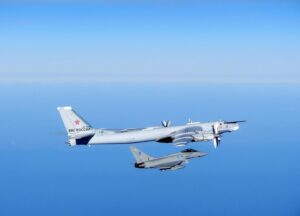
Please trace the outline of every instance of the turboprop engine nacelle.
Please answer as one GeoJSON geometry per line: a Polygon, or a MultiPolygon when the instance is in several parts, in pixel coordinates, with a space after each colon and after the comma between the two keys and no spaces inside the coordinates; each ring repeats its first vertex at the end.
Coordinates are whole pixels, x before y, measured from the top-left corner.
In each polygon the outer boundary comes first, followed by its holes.
{"type": "Polygon", "coordinates": [[[205,134],[201,133],[201,134],[194,135],[193,138],[194,136],[194,140],[195,142],[202,141],[207,141],[211,140],[215,138],[215,135],[213,134],[205,134]]]}

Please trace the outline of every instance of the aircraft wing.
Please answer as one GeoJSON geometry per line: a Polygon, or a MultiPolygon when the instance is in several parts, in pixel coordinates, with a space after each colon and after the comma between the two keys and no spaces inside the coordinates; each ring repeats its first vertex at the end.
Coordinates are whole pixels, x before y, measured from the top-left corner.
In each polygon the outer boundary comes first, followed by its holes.
{"type": "Polygon", "coordinates": [[[193,140],[193,137],[188,135],[181,135],[183,136],[178,136],[173,139],[173,144],[176,146],[181,147],[179,146],[184,146],[186,145],[193,140]]]}
{"type": "Polygon", "coordinates": [[[173,165],[174,166],[167,166],[158,168],[162,171],[167,170],[176,170],[184,168],[185,167],[184,165],[188,162],[184,161],[180,161],[180,162],[173,165]]]}
{"type": "Polygon", "coordinates": [[[171,171],[181,169],[185,167],[186,166],[179,165],[175,165],[177,166],[169,167],[161,167],[160,170],[162,171],[169,170],[173,170],[171,171]]]}
{"type": "Polygon", "coordinates": [[[193,140],[193,135],[196,133],[193,131],[191,131],[187,129],[183,129],[185,130],[178,131],[172,135],[173,140],[173,144],[176,146],[184,146],[193,140]]]}
{"type": "Polygon", "coordinates": [[[142,128],[127,128],[125,129],[121,129],[120,132],[128,132],[135,131],[142,130],[142,128]]]}

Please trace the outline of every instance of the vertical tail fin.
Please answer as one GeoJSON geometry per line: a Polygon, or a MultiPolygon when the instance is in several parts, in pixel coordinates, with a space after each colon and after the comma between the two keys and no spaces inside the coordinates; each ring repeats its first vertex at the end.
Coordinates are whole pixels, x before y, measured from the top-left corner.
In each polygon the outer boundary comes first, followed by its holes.
{"type": "Polygon", "coordinates": [[[91,125],[87,122],[78,114],[70,107],[69,106],[67,107],[59,107],[57,108],[59,112],[65,127],[69,135],[70,135],[83,132],[88,131],[92,129],[91,125]]]}
{"type": "Polygon", "coordinates": [[[63,122],[68,134],[68,143],[71,145],[84,144],[88,144],[89,140],[93,137],[94,134],[93,129],[89,123],[87,122],[70,107],[59,107],[57,108],[59,112],[63,122]]]}
{"type": "Polygon", "coordinates": [[[154,159],[154,157],[152,157],[141,151],[133,146],[130,146],[130,149],[133,155],[136,160],[137,163],[139,163],[147,161],[154,159]]]}

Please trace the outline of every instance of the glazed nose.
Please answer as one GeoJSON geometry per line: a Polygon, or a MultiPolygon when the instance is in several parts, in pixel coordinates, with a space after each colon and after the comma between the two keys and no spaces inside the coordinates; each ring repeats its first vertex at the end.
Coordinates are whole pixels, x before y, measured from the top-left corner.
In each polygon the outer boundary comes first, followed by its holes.
{"type": "Polygon", "coordinates": [[[234,131],[235,131],[239,129],[239,125],[235,125],[232,129],[234,131]]]}

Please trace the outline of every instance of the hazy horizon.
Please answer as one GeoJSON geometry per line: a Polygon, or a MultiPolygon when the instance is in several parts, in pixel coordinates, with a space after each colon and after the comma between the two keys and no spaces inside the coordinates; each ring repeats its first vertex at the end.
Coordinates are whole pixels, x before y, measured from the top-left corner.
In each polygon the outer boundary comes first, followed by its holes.
{"type": "Polygon", "coordinates": [[[1,131],[0,154],[0,215],[142,215],[146,216],[161,215],[249,215],[296,216],[300,214],[300,168],[298,127],[300,104],[300,6],[298,1],[205,1],[143,1],[51,0],[42,1],[30,0],[14,0],[0,2],[0,97],[2,102],[0,108],[1,131]],[[162,120],[170,120],[173,125],[185,124],[189,119],[202,122],[216,120],[246,120],[237,132],[225,134],[218,149],[214,149],[211,142],[192,143],[184,148],[176,148],[172,145],[153,142],[133,144],[151,156],[162,156],[190,148],[209,153],[205,157],[191,160],[184,169],[173,171],[143,170],[134,168],[134,159],[129,150],[129,145],[68,146],[66,132],[57,110],[57,106],[71,106],[95,128],[137,128],[160,125],[162,120]]]}

